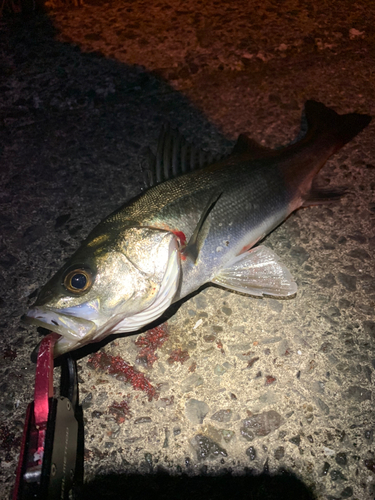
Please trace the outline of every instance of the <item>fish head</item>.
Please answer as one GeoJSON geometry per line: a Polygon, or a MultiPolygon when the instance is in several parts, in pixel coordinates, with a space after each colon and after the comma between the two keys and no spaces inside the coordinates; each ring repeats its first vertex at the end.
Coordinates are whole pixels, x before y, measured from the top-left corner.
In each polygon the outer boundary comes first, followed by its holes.
{"type": "Polygon", "coordinates": [[[113,231],[113,236],[106,230],[93,232],[63,267],[41,290],[35,303],[23,318],[28,323],[43,327],[61,335],[55,346],[55,357],[93,342],[99,341],[113,333],[129,332],[136,331],[157,318],[167,309],[172,302],[179,285],[180,267],[180,259],[177,237],[171,232],[145,227],[131,227],[121,233],[113,231]]]}

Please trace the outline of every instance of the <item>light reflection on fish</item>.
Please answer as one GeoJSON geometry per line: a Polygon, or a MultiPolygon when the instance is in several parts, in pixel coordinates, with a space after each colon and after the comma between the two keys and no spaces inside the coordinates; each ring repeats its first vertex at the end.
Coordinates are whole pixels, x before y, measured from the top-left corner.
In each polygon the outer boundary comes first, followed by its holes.
{"type": "Polygon", "coordinates": [[[296,293],[297,287],[291,275],[273,252],[265,246],[256,244],[297,209],[304,206],[324,203],[340,197],[341,192],[316,190],[313,185],[313,179],[327,159],[369,124],[371,117],[354,113],[341,115],[315,101],[306,101],[305,116],[308,127],[306,135],[297,142],[278,150],[269,150],[241,134],[230,156],[210,163],[209,154],[195,149],[175,131],[163,130],[157,154],[149,166],[147,191],[106,218],[95,228],[65,265],[42,289],[35,303],[24,318],[30,323],[49,329],[62,335],[55,348],[55,356],[102,339],[113,333],[136,331],[161,316],[171,304],[210,282],[251,295],[289,296],[296,293]]]}

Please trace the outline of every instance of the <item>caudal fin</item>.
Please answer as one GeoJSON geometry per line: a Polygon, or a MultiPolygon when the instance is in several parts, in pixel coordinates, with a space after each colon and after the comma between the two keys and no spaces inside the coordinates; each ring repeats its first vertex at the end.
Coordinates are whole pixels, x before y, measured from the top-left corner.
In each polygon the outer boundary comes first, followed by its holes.
{"type": "Polygon", "coordinates": [[[340,115],[333,110],[321,103],[313,100],[308,100],[305,104],[305,116],[307,121],[309,134],[323,134],[330,138],[330,140],[334,139],[334,143],[338,149],[355,137],[360,132],[371,122],[372,117],[368,115],[364,115],[356,113],[352,113],[340,115]]]}

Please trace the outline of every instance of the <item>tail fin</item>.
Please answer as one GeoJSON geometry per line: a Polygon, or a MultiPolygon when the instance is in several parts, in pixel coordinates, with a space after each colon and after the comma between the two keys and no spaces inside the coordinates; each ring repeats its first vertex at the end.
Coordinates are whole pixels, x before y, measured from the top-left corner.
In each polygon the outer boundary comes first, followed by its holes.
{"type": "Polygon", "coordinates": [[[336,150],[340,148],[352,139],[368,125],[371,121],[372,117],[368,115],[363,115],[355,113],[340,115],[333,110],[321,103],[313,100],[308,100],[305,104],[305,114],[308,125],[308,133],[315,133],[327,135],[331,138],[334,137],[334,141],[336,145],[336,150]]]}

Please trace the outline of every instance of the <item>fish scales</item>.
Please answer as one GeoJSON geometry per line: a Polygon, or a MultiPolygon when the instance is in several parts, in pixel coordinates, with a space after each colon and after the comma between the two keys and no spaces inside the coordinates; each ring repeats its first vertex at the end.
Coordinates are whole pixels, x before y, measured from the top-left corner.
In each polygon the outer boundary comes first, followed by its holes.
{"type": "Polygon", "coordinates": [[[89,343],[98,341],[112,333],[136,331],[160,317],[171,304],[197,290],[208,282],[251,295],[290,296],[296,293],[297,286],[289,272],[274,253],[259,242],[295,210],[303,206],[336,201],[344,192],[317,190],[313,183],[314,178],[327,159],[369,124],[371,117],[354,113],[342,115],[314,101],[307,101],[304,112],[309,130],[300,140],[279,150],[266,149],[241,134],[232,153],[228,157],[204,166],[213,155],[198,151],[176,132],[168,128],[163,130],[156,158],[152,159],[148,176],[152,185],[148,190],[107,217],[93,230],[71,258],[42,289],[35,303],[24,319],[30,323],[44,327],[61,335],[54,350],[56,356],[89,343]]]}

